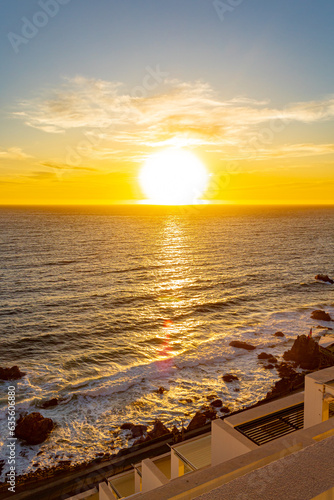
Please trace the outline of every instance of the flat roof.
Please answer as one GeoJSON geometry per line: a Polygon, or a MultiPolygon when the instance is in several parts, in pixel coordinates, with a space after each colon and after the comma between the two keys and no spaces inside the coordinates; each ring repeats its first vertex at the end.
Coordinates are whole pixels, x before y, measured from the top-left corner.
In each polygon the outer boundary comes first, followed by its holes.
{"type": "Polygon", "coordinates": [[[333,454],[334,450],[334,436],[326,439],[262,467],[202,495],[194,497],[198,500],[220,500],[224,498],[243,500],[257,500],[261,499],[280,500],[292,499],[297,500],[310,500],[333,487],[334,480],[333,454]]]}
{"type": "Polygon", "coordinates": [[[278,438],[282,436],[303,428],[304,414],[304,403],[300,403],[293,406],[250,421],[235,427],[236,429],[253,442],[259,446],[265,443],[278,438]]]}
{"type": "Polygon", "coordinates": [[[185,458],[187,463],[191,464],[194,470],[203,468],[211,465],[211,433],[208,435],[206,435],[187,442],[181,443],[172,447],[173,450],[177,451],[180,456],[185,458]]]}

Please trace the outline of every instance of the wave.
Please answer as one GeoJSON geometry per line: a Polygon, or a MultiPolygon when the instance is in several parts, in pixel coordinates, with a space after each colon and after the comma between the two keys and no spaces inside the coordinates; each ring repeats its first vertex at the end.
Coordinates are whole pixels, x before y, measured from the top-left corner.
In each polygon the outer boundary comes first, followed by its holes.
{"type": "Polygon", "coordinates": [[[238,305],[242,302],[241,298],[232,298],[234,299],[229,299],[220,301],[220,300],[216,301],[206,302],[202,304],[193,307],[192,310],[195,313],[205,313],[227,308],[232,305],[238,305]]]}

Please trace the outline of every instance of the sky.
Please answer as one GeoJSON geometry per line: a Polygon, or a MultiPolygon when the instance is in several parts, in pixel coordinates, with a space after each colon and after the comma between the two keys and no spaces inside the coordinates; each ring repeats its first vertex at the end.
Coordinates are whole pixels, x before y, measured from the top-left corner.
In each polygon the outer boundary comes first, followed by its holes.
{"type": "Polygon", "coordinates": [[[1,67],[0,122],[0,204],[90,204],[135,203],[146,198],[138,179],[143,165],[153,155],[168,150],[190,151],[205,165],[210,179],[202,198],[212,203],[270,204],[334,204],[334,97],[333,32],[334,4],[332,0],[114,0],[2,0],[0,7],[0,63],[1,67]]]}

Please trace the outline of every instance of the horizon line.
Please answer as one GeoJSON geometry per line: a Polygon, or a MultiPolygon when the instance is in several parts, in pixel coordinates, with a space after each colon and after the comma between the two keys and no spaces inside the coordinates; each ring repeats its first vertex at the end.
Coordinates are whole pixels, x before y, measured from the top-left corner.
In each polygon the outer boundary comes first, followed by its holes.
{"type": "Polygon", "coordinates": [[[159,204],[149,203],[127,202],[121,202],[119,203],[0,203],[0,208],[21,207],[124,207],[128,206],[135,207],[163,207],[167,208],[198,207],[231,206],[273,206],[282,207],[286,206],[295,207],[327,207],[334,206],[334,202],[322,203],[313,202],[309,203],[296,203],[292,202],[282,203],[267,203],[269,202],[260,203],[244,202],[246,203],[228,202],[217,202],[185,204],[159,204]]]}

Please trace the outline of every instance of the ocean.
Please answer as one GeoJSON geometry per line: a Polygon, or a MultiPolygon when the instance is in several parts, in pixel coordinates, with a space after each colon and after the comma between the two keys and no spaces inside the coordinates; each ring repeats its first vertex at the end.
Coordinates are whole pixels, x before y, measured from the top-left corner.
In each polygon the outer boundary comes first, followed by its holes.
{"type": "MultiPolygon", "coordinates": [[[[207,401],[206,395],[214,394],[233,410],[246,407],[263,398],[278,377],[276,370],[264,369],[256,354],[265,351],[280,357],[298,334],[306,333],[324,323],[310,319],[313,309],[324,309],[334,316],[333,285],[315,281],[314,276],[320,272],[334,276],[334,207],[239,207],[226,205],[192,207],[13,207],[0,209],[0,241],[1,263],[0,316],[1,340],[0,367],[18,365],[27,375],[14,383],[17,394],[17,413],[38,411],[58,423],[47,441],[37,446],[18,445],[17,473],[21,474],[69,460],[74,464],[92,459],[100,453],[112,453],[132,444],[125,431],[119,432],[119,426],[125,422],[152,424],[157,417],[169,427],[187,425],[194,414],[207,401]],[[255,352],[229,347],[231,340],[244,340],[256,346],[255,352]],[[61,404],[49,409],[40,409],[41,403],[55,397],[59,398],[61,404]],[[226,373],[235,373],[240,380],[226,384],[221,377],[226,373]],[[274,337],[275,331],[282,331],[286,337],[274,337]],[[161,386],[167,390],[162,394],[154,392],[161,386]]],[[[5,458],[7,433],[6,390],[14,382],[0,382],[1,398],[0,438],[1,454],[5,458]]]]}

